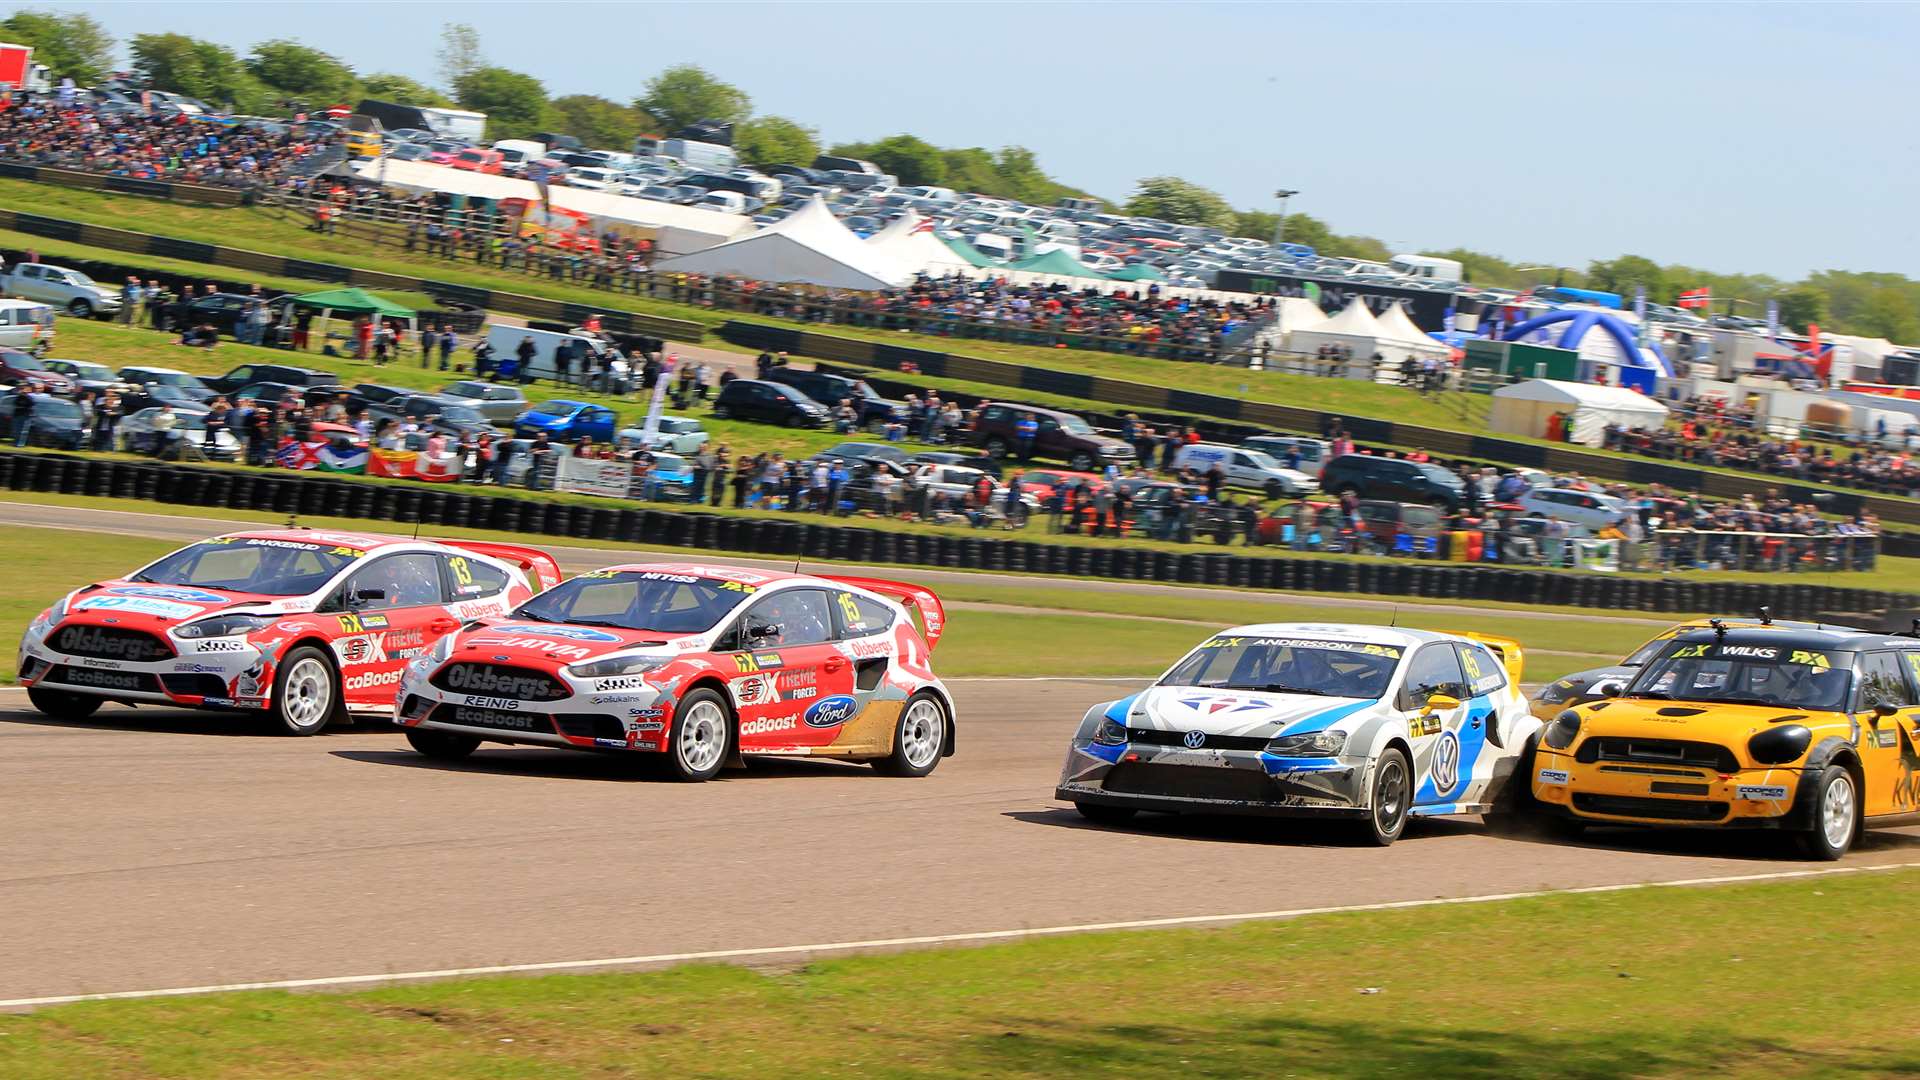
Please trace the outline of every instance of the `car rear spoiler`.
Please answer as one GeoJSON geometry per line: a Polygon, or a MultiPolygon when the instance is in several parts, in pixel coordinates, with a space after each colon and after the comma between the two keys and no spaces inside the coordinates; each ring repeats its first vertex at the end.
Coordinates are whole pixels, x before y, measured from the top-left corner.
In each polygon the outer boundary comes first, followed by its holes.
{"type": "Polygon", "coordinates": [[[870,591],[909,603],[919,612],[924,629],[924,636],[930,651],[935,647],[944,630],[944,608],[936,594],[924,587],[888,580],[846,576],[820,575],[823,579],[870,591]]]}
{"type": "Polygon", "coordinates": [[[436,541],[450,547],[461,549],[516,565],[536,578],[541,591],[552,588],[561,582],[561,572],[554,558],[540,549],[519,545],[468,540],[443,539],[436,541]]]}
{"type": "Polygon", "coordinates": [[[1517,687],[1521,684],[1524,667],[1524,649],[1516,640],[1474,632],[1460,632],[1461,636],[1471,639],[1491,649],[1503,664],[1511,684],[1517,687]]]}

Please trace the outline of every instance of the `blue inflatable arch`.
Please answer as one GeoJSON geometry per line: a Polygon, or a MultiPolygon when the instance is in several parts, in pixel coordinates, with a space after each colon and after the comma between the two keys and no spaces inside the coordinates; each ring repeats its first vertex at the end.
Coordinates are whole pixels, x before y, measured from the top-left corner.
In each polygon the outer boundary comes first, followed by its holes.
{"type": "Polygon", "coordinates": [[[1515,341],[1540,328],[1564,322],[1569,324],[1554,344],[1561,348],[1575,349],[1588,332],[1598,326],[1614,339],[1629,366],[1657,371],[1660,375],[1671,376],[1673,372],[1657,351],[1642,348],[1636,339],[1633,328],[1621,319],[1608,313],[1589,310],[1555,310],[1533,317],[1510,327],[1502,336],[1502,340],[1515,341]]]}

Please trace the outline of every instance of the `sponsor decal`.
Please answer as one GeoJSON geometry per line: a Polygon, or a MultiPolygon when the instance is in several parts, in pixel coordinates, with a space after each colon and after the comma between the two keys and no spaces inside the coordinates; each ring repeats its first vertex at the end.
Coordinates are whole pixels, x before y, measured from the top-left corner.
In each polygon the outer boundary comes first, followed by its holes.
{"type": "Polygon", "coordinates": [[[222,665],[203,663],[176,663],[171,670],[177,673],[201,673],[216,674],[221,673],[225,670],[222,665]]]}
{"type": "Polygon", "coordinates": [[[745,708],[771,703],[777,698],[771,677],[763,673],[733,680],[729,685],[737,706],[745,708]]]}
{"type": "Polygon", "coordinates": [[[1438,716],[1429,714],[1412,717],[1408,720],[1409,734],[1416,738],[1434,735],[1440,731],[1442,725],[1438,716]]]}
{"type": "Polygon", "coordinates": [[[1388,645],[1316,639],[1277,638],[1267,637],[1216,637],[1203,643],[1200,648],[1227,648],[1250,647],[1281,648],[1307,648],[1321,650],[1354,652],[1396,658],[1401,657],[1401,650],[1397,647],[1388,645]]]}
{"type": "Polygon", "coordinates": [[[73,606],[73,610],[103,610],[120,611],[153,616],[165,619],[182,619],[199,613],[201,609],[191,605],[147,597],[104,595],[95,595],[83,599],[73,606]]]}
{"type": "Polygon", "coordinates": [[[264,695],[271,681],[267,673],[267,662],[264,655],[233,681],[230,692],[236,698],[264,695]]]}
{"type": "Polygon", "coordinates": [[[507,609],[505,603],[497,599],[460,601],[453,604],[451,610],[455,615],[463,620],[468,620],[486,617],[504,615],[507,609]]]}
{"type": "Polygon", "coordinates": [[[702,648],[704,644],[703,638],[698,637],[677,638],[673,643],[673,647],[679,651],[689,651],[702,648]]]}
{"type": "Polygon", "coordinates": [[[533,637],[612,643],[622,640],[616,635],[589,628],[563,625],[506,624],[490,628],[498,633],[523,635],[533,637]]]}
{"type": "Polygon", "coordinates": [[[1210,716],[1226,713],[1230,714],[1266,710],[1272,707],[1269,703],[1256,699],[1232,696],[1198,695],[1188,695],[1176,699],[1178,703],[1194,711],[1210,716]]]}
{"type": "Polygon", "coordinates": [[[507,698],[470,696],[464,699],[467,706],[483,709],[490,709],[514,712],[521,711],[522,706],[520,701],[507,698]]]}
{"type": "Polygon", "coordinates": [[[346,678],[344,685],[347,691],[365,690],[394,685],[399,682],[401,675],[399,670],[383,672],[371,672],[346,678]]]}
{"type": "Polygon", "coordinates": [[[1775,648],[1755,646],[1732,645],[1719,647],[1718,655],[1726,657],[1744,657],[1770,659],[1776,658],[1779,654],[1779,650],[1775,648]]]}
{"type": "Polygon", "coordinates": [[[63,653],[83,653],[102,658],[119,658],[135,662],[148,662],[161,658],[161,648],[153,639],[143,636],[125,635],[95,627],[69,625],[61,629],[51,641],[51,647],[63,653]]]}
{"type": "Polygon", "coordinates": [[[817,677],[817,670],[813,668],[799,668],[781,672],[777,677],[777,687],[784,691],[815,684],[817,677]]]}
{"type": "Polygon", "coordinates": [[[733,660],[738,671],[743,674],[782,667],[784,662],[781,654],[777,652],[735,653],[733,660]]]}
{"type": "Polygon", "coordinates": [[[1788,797],[1788,790],[1785,786],[1769,785],[1741,785],[1736,788],[1736,795],[1738,799],[1760,801],[1783,800],[1788,797]]]}
{"type": "Polygon", "coordinates": [[[285,621],[276,624],[275,629],[288,633],[297,633],[307,628],[304,623],[293,621],[285,621]]]}
{"type": "Polygon", "coordinates": [[[636,708],[628,710],[628,715],[638,722],[630,722],[628,726],[632,730],[659,730],[664,726],[657,718],[663,717],[665,713],[664,709],[654,708],[636,708]]]}
{"type": "Polygon", "coordinates": [[[484,666],[464,664],[450,666],[446,676],[447,687],[458,691],[526,699],[541,699],[549,692],[549,683],[545,678],[505,675],[484,666]]]}
{"type": "Polygon", "coordinates": [[[651,700],[652,695],[644,693],[623,693],[617,694],[594,695],[590,700],[590,704],[616,704],[651,700]]]}
{"type": "Polygon", "coordinates": [[[1567,785],[1570,779],[1568,771],[1543,769],[1538,772],[1537,776],[1538,782],[1544,785],[1561,786],[1567,785]]]}
{"type": "Polygon", "coordinates": [[[815,698],[818,693],[818,687],[812,686],[804,686],[789,691],[782,695],[784,700],[793,701],[809,700],[815,698]]]}
{"type": "MultiPolygon", "coordinates": [[[[523,637],[473,639],[469,645],[500,648],[523,649],[571,659],[584,659],[592,656],[592,650],[582,646],[565,644],[554,641],[523,637]]],[[[497,659],[508,659],[504,656],[497,659]]]]}
{"type": "Polygon", "coordinates": [[[137,691],[141,684],[138,675],[105,671],[76,670],[69,667],[65,680],[68,684],[114,690],[137,691]]]}
{"type": "Polygon", "coordinates": [[[246,646],[244,642],[235,638],[220,638],[192,642],[192,651],[196,653],[221,653],[240,652],[245,650],[246,646]]]}
{"type": "Polygon", "coordinates": [[[343,664],[349,666],[361,666],[388,662],[389,657],[384,645],[384,633],[368,633],[339,639],[334,642],[334,646],[343,664]]]}
{"type": "Polygon", "coordinates": [[[117,670],[124,667],[124,663],[88,657],[74,657],[72,663],[91,668],[117,670]]]}
{"type": "Polygon", "coordinates": [[[343,614],[336,617],[341,634],[357,634],[387,628],[389,624],[387,616],[375,614],[343,614]]]}
{"type": "Polygon", "coordinates": [[[158,586],[128,586],[112,588],[106,591],[111,595],[141,597],[195,604],[225,604],[228,598],[217,594],[195,589],[158,586]]]}
{"type": "MultiPolygon", "coordinates": [[[[661,581],[688,584],[698,583],[701,579],[696,575],[650,571],[633,572],[632,577],[638,580],[661,581]]],[[[607,576],[613,576],[610,572],[607,576]]]]}
{"type": "Polygon", "coordinates": [[[643,676],[624,676],[598,679],[594,688],[599,691],[613,691],[636,690],[644,687],[645,682],[643,676]]]}
{"type": "Polygon", "coordinates": [[[853,717],[857,709],[857,701],[853,697],[845,695],[836,695],[821,699],[808,708],[804,714],[804,722],[808,727],[823,728],[840,726],[853,717]]]}
{"type": "Polygon", "coordinates": [[[522,731],[547,730],[548,726],[543,718],[533,715],[479,708],[456,706],[452,711],[454,723],[522,731]]]}
{"type": "Polygon", "coordinates": [[[1437,796],[1445,796],[1454,790],[1459,781],[1459,773],[1461,749],[1457,735],[1449,729],[1441,733],[1435,747],[1430,772],[1437,796]]]}
{"type": "Polygon", "coordinates": [[[630,749],[630,741],[626,739],[593,738],[593,744],[601,747],[619,749],[630,749]]]}
{"type": "Polygon", "coordinates": [[[765,734],[796,729],[799,724],[799,718],[796,714],[744,722],[740,726],[741,735],[752,735],[765,734]]]}
{"type": "Polygon", "coordinates": [[[1823,653],[1803,650],[1792,650],[1789,659],[1790,663],[1809,666],[1819,669],[1829,669],[1831,665],[1829,658],[1823,653]]]}
{"type": "Polygon", "coordinates": [[[1890,730],[1875,732],[1875,740],[1878,747],[1883,748],[1890,748],[1896,746],[1896,735],[1894,731],[1890,730]]]}
{"type": "Polygon", "coordinates": [[[206,707],[215,708],[239,708],[239,704],[235,699],[222,697],[202,697],[201,704],[206,707]]]}
{"type": "Polygon", "coordinates": [[[893,644],[890,640],[882,639],[864,639],[851,642],[841,642],[837,648],[844,655],[856,660],[890,656],[893,652],[893,644]]]}

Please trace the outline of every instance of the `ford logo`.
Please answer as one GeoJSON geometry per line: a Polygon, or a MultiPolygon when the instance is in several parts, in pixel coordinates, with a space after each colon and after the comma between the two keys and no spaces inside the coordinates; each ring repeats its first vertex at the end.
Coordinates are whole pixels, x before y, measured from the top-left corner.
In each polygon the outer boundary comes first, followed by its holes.
{"type": "Polygon", "coordinates": [[[808,726],[818,728],[837,727],[853,717],[858,704],[852,696],[840,695],[822,699],[811,706],[804,714],[804,721],[808,726]]]}
{"type": "Polygon", "coordinates": [[[1205,745],[1206,739],[1205,732],[1198,730],[1190,730],[1183,737],[1183,744],[1190,749],[1200,749],[1205,745]]]}

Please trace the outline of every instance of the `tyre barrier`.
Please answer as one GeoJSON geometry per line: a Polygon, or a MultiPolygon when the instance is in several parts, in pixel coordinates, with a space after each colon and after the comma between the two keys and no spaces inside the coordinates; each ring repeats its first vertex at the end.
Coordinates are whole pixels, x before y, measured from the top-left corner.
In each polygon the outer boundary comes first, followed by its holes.
{"type": "Polygon", "coordinates": [[[656,509],[577,506],[521,498],[170,464],[80,458],[54,453],[0,452],[0,488],[132,498],[180,506],[266,511],[279,515],[352,518],[620,543],[888,565],[912,565],[1209,585],[1246,590],[1346,593],[1378,597],[1410,596],[1669,613],[1748,612],[1766,604],[1780,618],[1815,618],[1825,612],[1867,612],[1920,605],[1920,596],[1851,586],[1635,578],[1423,562],[1352,562],[1288,555],[1269,556],[1061,544],[960,534],[910,534],[782,517],[741,518],[656,509]]]}

